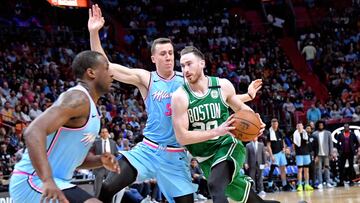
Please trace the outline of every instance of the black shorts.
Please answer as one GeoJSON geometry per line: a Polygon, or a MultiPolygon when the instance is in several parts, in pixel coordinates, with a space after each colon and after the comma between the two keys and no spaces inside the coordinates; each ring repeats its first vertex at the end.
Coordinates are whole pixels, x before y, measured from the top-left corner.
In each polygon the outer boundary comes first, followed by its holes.
{"type": "Polygon", "coordinates": [[[94,198],[95,197],[89,194],[89,193],[82,189],[77,186],[75,186],[75,187],[63,190],[62,190],[65,196],[68,200],[71,203],[82,203],[89,199],[94,198]]]}

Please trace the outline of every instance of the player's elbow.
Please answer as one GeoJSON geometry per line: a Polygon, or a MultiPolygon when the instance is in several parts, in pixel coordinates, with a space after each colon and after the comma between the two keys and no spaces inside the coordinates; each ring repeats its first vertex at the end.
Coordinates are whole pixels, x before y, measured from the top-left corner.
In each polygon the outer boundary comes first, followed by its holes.
{"type": "Polygon", "coordinates": [[[31,123],[33,124],[26,128],[23,134],[24,139],[26,146],[28,146],[32,143],[38,144],[37,143],[39,140],[39,134],[43,134],[38,130],[41,128],[34,123],[31,123]]]}
{"type": "Polygon", "coordinates": [[[29,130],[30,129],[26,128],[23,134],[24,141],[26,142],[29,136],[29,130]]]}
{"type": "Polygon", "coordinates": [[[176,138],[179,144],[182,145],[182,146],[187,144],[185,139],[182,138],[184,137],[177,136],[176,138]]]}
{"type": "Polygon", "coordinates": [[[189,143],[186,142],[186,136],[182,133],[175,133],[176,137],[178,143],[183,146],[189,143]]]}
{"type": "Polygon", "coordinates": [[[29,146],[29,143],[35,140],[34,137],[34,133],[32,133],[32,131],[30,127],[29,127],[27,128],[26,128],[23,134],[24,140],[26,145],[29,146]]]}

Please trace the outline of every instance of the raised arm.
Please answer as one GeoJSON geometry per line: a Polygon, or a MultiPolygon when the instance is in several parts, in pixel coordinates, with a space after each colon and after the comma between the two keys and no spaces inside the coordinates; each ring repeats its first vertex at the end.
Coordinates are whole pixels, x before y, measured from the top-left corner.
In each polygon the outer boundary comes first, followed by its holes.
{"type": "Polygon", "coordinates": [[[253,81],[252,81],[248,87],[248,92],[244,94],[238,95],[236,95],[237,99],[242,101],[243,102],[247,102],[252,100],[256,97],[256,93],[262,88],[262,79],[257,79],[253,81]]]}
{"type": "Polygon", "coordinates": [[[242,100],[238,99],[238,97],[236,94],[235,89],[231,82],[229,80],[225,79],[220,79],[220,84],[223,96],[225,100],[233,111],[235,112],[240,110],[243,109],[253,111],[250,107],[245,104],[242,100]]]}
{"type": "Polygon", "coordinates": [[[189,123],[187,111],[188,105],[188,99],[185,92],[182,88],[178,88],[173,94],[171,99],[172,117],[173,125],[175,132],[176,137],[178,141],[181,145],[185,145],[197,143],[201,142],[220,136],[224,135],[229,133],[229,130],[235,129],[229,125],[233,122],[230,116],[228,120],[218,127],[210,130],[201,129],[201,131],[189,131],[189,123]]]}
{"type": "MultiPolygon", "coordinates": [[[[139,88],[140,91],[144,98],[147,94],[147,89],[150,79],[150,72],[143,69],[131,69],[127,67],[109,62],[109,67],[113,74],[113,78],[118,81],[125,83],[134,85],[139,88]]],[[[96,3],[89,11],[88,29],[90,34],[90,42],[91,50],[99,52],[103,54],[107,58],[104,50],[103,50],[99,36],[99,31],[103,26],[105,21],[100,9],[96,3]]]]}
{"type": "MultiPolygon", "coordinates": [[[[232,84],[229,80],[225,79],[220,79],[220,84],[223,96],[225,100],[233,111],[236,112],[240,110],[248,110],[253,111],[249,106],[245,104],[242,100],[238,99],[237,95],[236,95],[234,86],[232,84]]],[[[262,122],[262,121],[259,114],[257,114],[258,118],[259,118],[261,123],[262,123],[261,128],[259,135],[259,136],[264,132],[266,124],[262,122]]]]}

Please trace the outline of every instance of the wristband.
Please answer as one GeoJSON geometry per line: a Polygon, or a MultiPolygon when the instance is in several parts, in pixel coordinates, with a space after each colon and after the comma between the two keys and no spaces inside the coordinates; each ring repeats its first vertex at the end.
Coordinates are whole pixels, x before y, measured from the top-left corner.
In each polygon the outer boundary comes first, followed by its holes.
{"type": "Polygon", "coordinates": [[[253,100],[254,98],[248,93],[247,93],[249,97],[253,100]]]}

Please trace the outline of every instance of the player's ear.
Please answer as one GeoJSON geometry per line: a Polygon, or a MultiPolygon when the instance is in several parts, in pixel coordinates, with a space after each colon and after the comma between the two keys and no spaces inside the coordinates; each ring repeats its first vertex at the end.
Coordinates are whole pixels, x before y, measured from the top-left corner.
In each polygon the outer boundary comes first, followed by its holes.
{"type": "Polygon", "coordinates": [[[151,59],[154,64],[155,62],[155,58],[152,54],[151,59]]]}
{"type": "Polygon", "coordinates": [[[200,64],[202,68],[205,68],[205,60],[200,60],[200,64]]]}
{"type": "Polygon", "coordinates": [[[95,70],[91,68],[87,68],[86,72],[89,78],[90,77],[92,79],[96,78],[95,70]]]}

